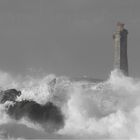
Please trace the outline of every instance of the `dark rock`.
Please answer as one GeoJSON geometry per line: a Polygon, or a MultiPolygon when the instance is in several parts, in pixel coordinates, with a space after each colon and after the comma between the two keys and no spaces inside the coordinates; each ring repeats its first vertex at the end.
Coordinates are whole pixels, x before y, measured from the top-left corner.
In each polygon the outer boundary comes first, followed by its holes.
{"type": "Polygon", "coordinates": [[[9,115],[10,116],[15,119],[18,120],[24,117],[26,117],[30,119],[33,122],[41,124],[42,127],[46,129],[44,130],[51,132],[57,130],[62,127],[64,126],[64,117],[59,107],[55,106],[53,103],[49,102],[44,105],[41,105],[33,101],[31,101],[23,100],[25,101],[15,102],[15,104],[10,106],[7,112],[9,115]]]}
{"type": "Polygon", "coordinates": [[[0,103],[5,103],[7,101],[15,101],[18,95],[19,97],[21,95],[21,91],[17,91],[16,89],[7,89],[9,90],[1,91],[0,94],[0,103]]]}
{"type": "Polygon", "coordinates": [[[12,118],[16,120],[19,120],[25,117],[27,118],[34,123],[39,123],[46,131],[47,132],[53,132],[63,127],[64,125],[64,117],[61,111],[61,109],[52,103],[50,102],[48,102],[44,105],[38,104],[37,102],[29,100],[17,101],[16,100],[17,97],[21,95],[21,92],[16,90],[17,89],[8,89],[10,90],[1,91],[0,94],[0,103],[2,104],[6,102],[7,101],[11,101],[14,103],[12,104],[7,106],[6,113],[12,118]]]}

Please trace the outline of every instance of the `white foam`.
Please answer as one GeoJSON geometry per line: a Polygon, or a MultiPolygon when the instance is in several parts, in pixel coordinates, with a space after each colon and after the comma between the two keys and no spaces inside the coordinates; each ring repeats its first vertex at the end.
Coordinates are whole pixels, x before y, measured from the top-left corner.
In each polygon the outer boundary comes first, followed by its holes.
{"type": "MultiPolygon", "coordinates": [[[[18,101],[25,100],[33,100],[42,105],[49,101],[60,107],[65,117],[65,123],[64,128],[60,129],[57,133],[62,135],[64,137],[68,135],[73,137],[94,138],[98,138],[123,139],[139,139],[140,137],[139,130],[140,132],[140,121],[139,117],[140,113],[140,82],[138,79],[136,80],[130,77],[126,77],[122,74],[116,71],[113,71],[107,81],[101,83],[97,83],[81,82],[72,82],[67,78],[57,77],[54,75],[50,75],[43,78],[38,79],[32,78],[24,80],[19,79],[13,80],[13,77],[8,74],[0,75],[0,85],[3,89],[6,84],[8,88],[13,87],[21,89],[22,95],[17,99],[18,101]],[[8,82],[9,79],[14,82],[8,82]]],[[[4,113],[4,109],[3,105],[0,105],[0,124],[7,123],[11,119],[4,113]]],[[[31,124],[26,121],[19,121],[20,124],[25,123],[29,127],[33,128],[38,126],[31,124]]]]}

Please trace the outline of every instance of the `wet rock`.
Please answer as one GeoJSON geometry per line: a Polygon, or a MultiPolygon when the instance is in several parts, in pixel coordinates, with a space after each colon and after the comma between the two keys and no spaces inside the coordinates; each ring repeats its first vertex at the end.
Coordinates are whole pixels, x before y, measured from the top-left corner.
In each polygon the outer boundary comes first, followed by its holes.
{"type": "Polygon", "coordinates": [[[21,91],[17,91],[16,89],[7,89],[9,90],[1,91],[0,94],[0,103],[5,103],[7,101],[15,101],[18,95],[19,97],[21,95],[21,91]]]}
{"type": "Polygon", "coordinates": [[[64,117],[62,113],[60,108],[54,105],[53,103],[49,102],[44,105],[41,105],[35,102],[36,101],[31,101],[23,100],[25,101],[16,102],[12,105],[10,106],[7,113],[14,119],[19,120],[22,118],[26,117],[32,121],[32,122],[41,124],[42,127],[47,131],[52,132],[61,128],[64,126],[64,117]]]}

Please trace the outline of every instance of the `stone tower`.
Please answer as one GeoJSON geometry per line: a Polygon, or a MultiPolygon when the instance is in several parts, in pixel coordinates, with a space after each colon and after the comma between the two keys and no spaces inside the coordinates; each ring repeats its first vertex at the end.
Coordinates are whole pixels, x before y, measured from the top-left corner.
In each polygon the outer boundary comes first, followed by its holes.
{"type": "Polygon", "coordinates": [[[114,68],[120,70],[126,75],[128,76],[128,66],[127,51],[127,39],[128,31],[124,28],[124,24],[119,22],[117,24],[117,29],[115,33],[113,34],[114,44],[115,45],[114,48],[115,46],[114,50],[115,48],[114,53],[115,51],[114,58],[114,68]]]}

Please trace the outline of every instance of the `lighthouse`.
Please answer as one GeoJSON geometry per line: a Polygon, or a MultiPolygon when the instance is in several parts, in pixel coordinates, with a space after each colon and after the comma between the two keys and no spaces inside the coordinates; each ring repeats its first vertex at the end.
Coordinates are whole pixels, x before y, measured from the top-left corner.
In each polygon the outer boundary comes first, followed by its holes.
{"type": "Polygon", "coordinates": [[[120,22],[118,22],[117,25],[117,29],[113,35],[114,43],[114,69],[116,69],[121,70],[127,77],[128,75],[128,65],[127,50],[127,39],[128,31],[124,28],[124,24],[120,22]]]}

